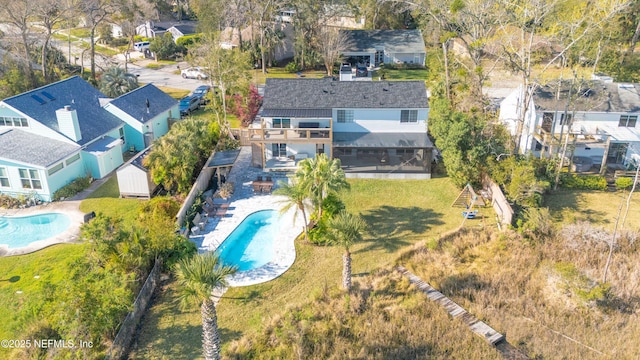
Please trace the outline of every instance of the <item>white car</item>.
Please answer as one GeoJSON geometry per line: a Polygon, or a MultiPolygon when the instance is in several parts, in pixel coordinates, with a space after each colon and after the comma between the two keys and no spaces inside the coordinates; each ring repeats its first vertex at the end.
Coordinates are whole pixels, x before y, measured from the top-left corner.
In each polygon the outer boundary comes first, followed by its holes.
{"type": "Polygon", "coordinates": [[[181,76],[186,79],[187,78],[197,79],[200,80],[204,79],[208,79],[208,75],[206,73],[204,68],[198,67],[190,67],[190,68],[182,70],[181,71],[181,76]]]}

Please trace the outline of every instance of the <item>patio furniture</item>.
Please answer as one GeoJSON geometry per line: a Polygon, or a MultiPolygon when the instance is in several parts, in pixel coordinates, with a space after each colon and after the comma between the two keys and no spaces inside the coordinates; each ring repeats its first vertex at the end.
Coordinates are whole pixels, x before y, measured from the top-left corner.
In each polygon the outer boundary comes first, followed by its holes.
{"type": "Polygon", "coordinates": [[[258,180],[252,182],[252,186],[254,191],[254,193],[270,193],[272,189],[274,184],[270,177],[267,177],[267,180],[262,180],[258,181],[258,180]]]}

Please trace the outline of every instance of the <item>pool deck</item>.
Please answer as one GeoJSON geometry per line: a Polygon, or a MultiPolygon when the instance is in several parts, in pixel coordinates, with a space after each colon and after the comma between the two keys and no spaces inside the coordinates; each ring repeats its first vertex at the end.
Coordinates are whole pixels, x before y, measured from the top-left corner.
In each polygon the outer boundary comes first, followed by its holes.
{"type": "Polygon", "coordinates": [[[41,205],[17,209],[0,209],[0,216],[7,217],[22,217],[50,213],[62,213],[70,217],[70,225],[66,230],[55,236],[42,240],[31,243],[25,247],[13,248],[0,244],[0,256],[7,256],[27,254],[55,244],[66,243],[74,243],[78,241],[78,237],[84,218],[84,214],[79,211],[79,201],[65,201],[61,202],[47,203],[41,205]]]}
{"type": "MultiPolygon", "coordinates": [[[[254,194],[251,182],[259,175],[271,175],[277,188],[278,181],[288,180],[284,173],[265,173],[259,168],[250,167],[251,151],[250,147],[243,147],[228,177],[228,181],[235,184],[233,196],[227,201],[228,207],[225,214],[209,218],[203,230],[199,234],[191,235],[190,239],[195,242],[200,252],[215,251],[224,239],[249,215],[257,211],[269,209],[279,211],[286,204],[282,202],[286,197],[268,194],[254,194]]],[[[267,264],[257,269],[239,272],[228,279],[229,286],[248,286],[269,281],[283,274],[295,261],[295,249],[294,240],[303,230],[303,221],[301,217],[297,218],[294,227],[294,216],[296,208],[292,208],[286,213],[280,215],[283,226],[280,232],[280,238],[274,242],[275,258],[267,264]]]]}

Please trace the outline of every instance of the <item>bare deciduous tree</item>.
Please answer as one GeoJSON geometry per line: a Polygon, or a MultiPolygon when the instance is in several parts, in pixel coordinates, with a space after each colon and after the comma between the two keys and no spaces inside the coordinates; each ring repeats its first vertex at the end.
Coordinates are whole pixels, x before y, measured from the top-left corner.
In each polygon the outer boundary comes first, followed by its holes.
{"type": "Polygon", "coordinates": [[[328,76],[332,76],[333,67],[340,59],[342,54],[346,48],[347,43],[347,39],[345,34],[337,29],[325,26],[320,30],[318,41],[318,45],[328,76]]]}

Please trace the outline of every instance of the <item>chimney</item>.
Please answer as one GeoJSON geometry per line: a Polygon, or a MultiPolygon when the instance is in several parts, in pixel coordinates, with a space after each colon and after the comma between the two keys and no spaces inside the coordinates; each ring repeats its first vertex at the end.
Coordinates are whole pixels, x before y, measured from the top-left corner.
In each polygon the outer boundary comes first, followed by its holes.
{"type": "Polygon", "coordinates": [[[56,110],[56,116],[58,124],[58,128],[60,132],[74,141],[78,141],[82,139],[78,121],[77,113],[75,109],[72,109],[70,105],[65,105],[64,108],[56,110]]]}

